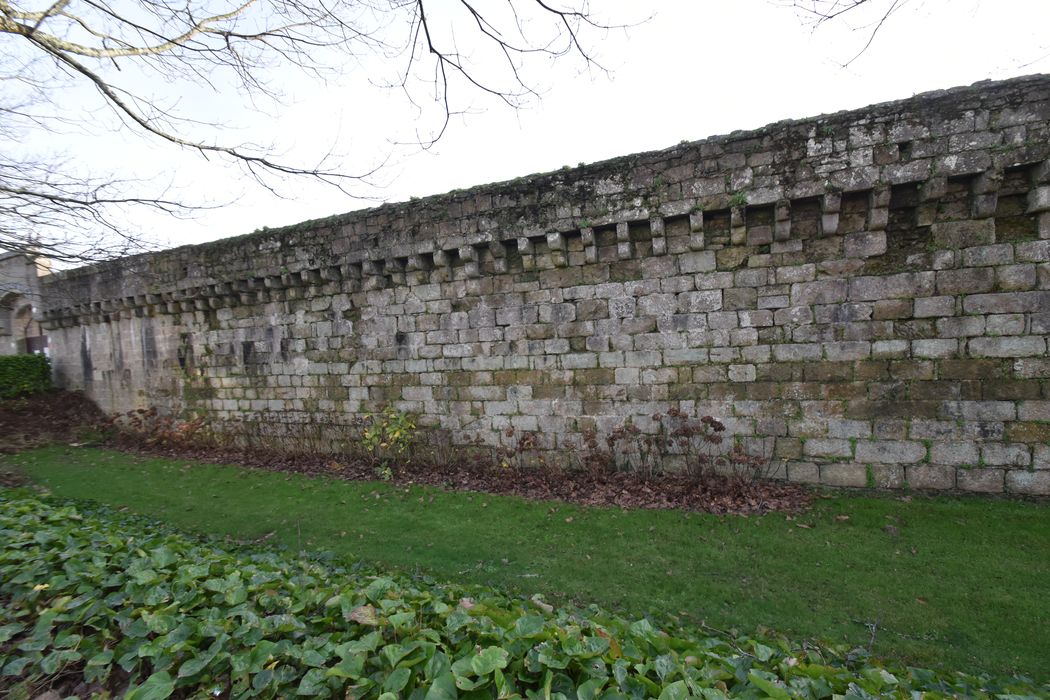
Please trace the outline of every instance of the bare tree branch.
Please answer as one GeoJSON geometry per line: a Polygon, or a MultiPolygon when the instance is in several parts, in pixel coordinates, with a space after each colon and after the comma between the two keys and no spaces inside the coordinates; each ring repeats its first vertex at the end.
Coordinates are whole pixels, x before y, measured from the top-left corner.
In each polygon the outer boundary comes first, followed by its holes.
{"type": "Polygon", "coordinates": [[[868,33],[867,39],[861,48],[853,57],[841,64],[845,68],[862,56],[870,47],[878,34],[890,17],[911,0],[779,0],[778,4],[791,8],[807,23],[813,26],[814,30],[829,22],[841,20],[848,15],[856,15],[858,11],[879,6],[873,19],[856,28],[868,33]]]}
{"type": "MultiPolygon", "coordinates": [[[[431,0],[0,0],[0,135],[21,144],[31,136],[90,126],[103,106],[133,133],[222,162],[238,164],[251,181],[276,194],[283,178],[309,178],[358,197],[355,187],[368,182],[386,160],[352,172],[330,153],[313,163],[296,163],[282,158],[271,145],[225,143],[218,123],[193,116],[178,105],[179,86],[206,87],[227,95],[231,79],[246,103],[254,108],[258,99],[280,105],[281,95],[270,79],[275,71],[291,67],[318,81],[359,68],[358,57],[380,56],[395,68],[396,80],[368,79],[404,91],[414,105],[421,85],[441,111],[434,128],[419,130],[418,146],[427,148],[444,134],[452,116],[463,112],[468,101],[481,95],[515,108],[538,93],[522,71],[528,61],[576,55],[586,67],[603,70],[585,46],[582,35],[612,28],[596,19],[586,0],[509,0],[483,6],[475,0],[455,0],[439,5],[431,0]],[[59,95],[78,86],[89,86],[98,97],[96,105],[71,111],[59,95]],[[157,76],[150,88],[142,88],[142,71],[157,76]],[[461,49],[456,34],[467,37],[467,48],[461,49]]],[[[0,153],[0,249],[40,251],[64,261],[92,261],[141,248],[142,238],[124,229],[127,210],[143,208],[178,216],[192,215],[195,206],[149,189],[148,184],[119,176],[83,178],[79,172],[98,172],[90,164],[17,151],[0,153]]]]}

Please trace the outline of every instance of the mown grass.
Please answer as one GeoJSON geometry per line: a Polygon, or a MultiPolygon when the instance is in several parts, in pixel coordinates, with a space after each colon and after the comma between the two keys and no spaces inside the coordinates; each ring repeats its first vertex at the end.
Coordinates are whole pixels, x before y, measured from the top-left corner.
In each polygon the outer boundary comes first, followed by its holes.
{"type": "Polygon", "coordinates": [[[876,655],[917,666],[1050,676],[1050,510],[1046,505],[994,499],[838,495],[820,499],[811,512],[791,519],[782,514],[745,518],[662,511],[623,511],[375,483],[354,483],[139,456],[98,449],[54,447],[3,458],[3,465],[21,470],[59,496],[124,506],[191,530],[347,554],[399,570],[424,570],[447,580],[490,585],[584,603],[591,602],[629,614],[655,613],[749,633],[762,626],[796,638],[812,638],[870,646],[876,655]]]}

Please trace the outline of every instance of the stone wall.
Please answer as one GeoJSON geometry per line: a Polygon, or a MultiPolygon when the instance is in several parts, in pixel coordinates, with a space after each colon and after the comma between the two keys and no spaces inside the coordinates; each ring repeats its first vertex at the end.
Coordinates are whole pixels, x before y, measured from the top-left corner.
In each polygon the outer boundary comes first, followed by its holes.
{"type": "Polygon", "coordinates": [[[206,413],[221,425],[263,425],[270,431],[322,425],[335,437],[352,434],[354,417],[389,404],[418,415],[420,424],[455,443],[513,444],[532,431],[540,448],[576,451],[586,430],[608,433],[629,417],[643,432],[659,429],[651,415],[669,408],[719,417],[748,450],[769,455],[784,479],[840,485],[1050,494],[1050,76],[1036,76],[928,94],[851,112],[779,124],[633,156],[185,248],[54,275],[45,282],[57,380],[85,390],[110,411],[147,406],[206,413]]]}

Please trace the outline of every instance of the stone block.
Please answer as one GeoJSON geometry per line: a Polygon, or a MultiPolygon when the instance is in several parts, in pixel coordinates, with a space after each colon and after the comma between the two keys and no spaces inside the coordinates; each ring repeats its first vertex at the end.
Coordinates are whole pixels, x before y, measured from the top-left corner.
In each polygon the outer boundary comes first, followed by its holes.
{"type": "Polygon", "coordinates": [[[722,308],[722,290],[710,290],[706,291],[688,292],[677,295],[677,302],[678,310],[683,313],[692,313],[716,311],[722,308]]]}
{"type": "Polygon", "coordinates": [[[956,249],[995,243],[996,230],[994,218],[969,220],[933,223],[930,228],[932,240],[935,246],[945,248],[956,249]]]}
{"type": "Polygon", "coordinates": [[[751,327],[765,327],[772,326],[774,322],[774,316],[772,311],[768,310],[743,310],[738,312],[739,318],[739,325],[746,328],[751,327]]]}
{"type": "Polygon", "coordinates": [[[853,458],[853,453],[851,440],[843,439],[815,438],[808,438],[803,445],[803,454],[812,457],[853,458]]]}
{"type": "Polygon", "coordinates": [[[1016,419],[1016,407],[1013,401],[945,401],[940,409],[944,418],[959,419],[970,421],[1008,421],[1016,419]]]}
{"type": "Polygon", "coordinates": [[[675,294],[649,294],[637,298],[636,313],[641,316],[668,316],[676,312],[678,308],[678,300],[675,294]]]}
{"type": "Polygon", "coordinates": [[[963,491],[982,493],[1001,493],[1004,489],[1004,469],[989,469],[979,468],[977,469],[958,469],[956,473],[957,488],[963,491]]]}
{"type": "Polygon", "coordinates": [[[847,234],[844,239],[844,255],[848,258],[866,258],[886,254],[887,248],[886,231],[880,230],[847,234]]]}
{"type": "Polygon", "coordinates": [[[1001,357],[1008,358],[1031,357],[1040,357],[1046,354],[1046,339],[1040,336],[1011,336],[1009,337],[995,337],[973,338],[967,342],[967,352],[972,357],[1001,357]]]}
{"type": "Polygon", "coordinates": [[[777,284],[790,284],[808,282],[813,281],[816,276],[816,266],[811,263],[801,265],[775,268],[775,279],[777,284]]]}
{"type": "Polygon", "coordinates": [[[1028,196],[1028,202],[1027,213],[1034,213],[1050,211],[1050,185],[1041,185],[1030,189],[1028,196]]]}
{"type": "Polygon", "coordinates": [[[871,343],[866,341],[845,341],[839,342],[823,343],[823,350],[824,355],[828,361],[847,361],[867,359],[871,353],[871,343]]]}
{"type": "Polygon", "coordinates": [[[795,344],[779,344],[773,346],[773,356],[777,361],[790,362],[818,360],[822,358],[822,349],[820,344],[812,343],[799,343],[795,344]]]}
{"type": "Polygon", "coordinates": [[[735,382],[753,382],[756,378],[756,369],[755,365],[751,364],[736,365],[730,364],[728,370],[728,376],[730,381],[735,382]]]}
{"type": "Polygon", "coordinates": [[[1008,470],[1006,474],[1005,484],[1007,492],[1027,495],[1050,496],[1050,471],[1008,470]]]}
{"type": "Polygon", "coordinates": [[[808,306],[814,304],[829,304],[841,302],[846,300],[848,291],[848,282],[844,279],[829,279],[810,282],[792,284],[790,295],[791,304],[795,306],[808,306]]]}
{"type": "Polygon", "coordinates": [[[955,270],[944,270],[936,272],[936,288],[938,293],[944,295],[970,294],[987,292],[995,289],[996,276],[994,268],[985,267],[967,268],[955,270]]]}
{"type": "Polygon", "coordinates": [[[680,271],[684,274],[710,272],[716,270],[716,257],[714,251],[700,251],[688,253],[678,256],[678,262],[680,271]]]}
{"type": "Polygon", "coordinates": [[[956,302],[955,298],[951,296],[938,296],[930,297],[918,298],[914,300],[914,316],[917,318],[925,318],[941,316],[949,316],[954,315],[956,302]]]}
{"type": "Polygon", "coordinates": [[[919,462],[926,458],[927,452],[925,445],[919,442],[884,440],[873,440],[871,441],[858,441],[856,445],[856,457],[857,462],[870,463],[909,464],[919,462]]]}
{"type": "Polygon", "coordinates": [[[872,433],[872,427],[869,421],[865,421],[842,419],[829,419],[827,422],[827,433],[829,438],[869,438],[872,433]]]}
{"type": "Polygon", "coordinates": [[[758,302],[758,293],[756,288],[745,287],[743,288],[732,288],[724,289],[722,293],[723,297],[722,308],[726,310],[731,310],[752,309],[757,308],[758,302]]]}
{"type": "Polygon", "coordinates": [[[1005,243],[994,245],[972,247],[960,251],[963,267],[973,267],[1008,264],[1014,262],[1014,249],[1012,244],[1005,243]]]}
{"type": "Polygon", "coordinates": [[[876,320],[891,320],[911,318],[913,314],[913,300],[908,299],[877,300],[874,305],[873,318],[876,320]]]}
{"type": "Polygon", "coordinates": [[[789,461],[787,464],[787,470],[788,480],[794,482],[815,484],[820,483],[820,468],[816,464],[809,462],[797,462],[789,461]]]}
{"type": "Polygon", "coordinates": [[[775,310],[773,317],[774,324],[780,326],[791,326],[809,324],[813,322],[813,314],[812,309],[808,306],[792,306],[775,310]]]}
{"type": "Polygon", "coordinates": [[[930,296],[934,290],[936,272],[910,272],[884,276],[864,277],[854,277],[849,280],[849,297],[851,301],[874,301],[891,298],[909,298],[930,296]]]}
{"type": "Polygon", "coordinates": [[[927,464],[913,464],[906,467],[905,474],[909,488],[921,490],[948,490],[956,487],[956,468],[951,466],[927,464]]]}
{"type": "Polygon", "coordinates": [[[930,445],[930,461],[935,464],[960,466],[965,465],[976,466],[980,461],[979,447],[975,442],[953,441],[951,442],[935,442],[930,445]]]}
{"type": "Polygon", "coordinates": [[[1039,421],[1050,422],[1050,401],[1034,401],[1030,400],[1021,402],[1018,407],[1018,419],[1024,421],[1039,421]]]}
{"type": "Polygon", "coordinates": [[[986,325],[985,318],[981,316],[964,316],[960,317],[939,318],[936,322],[937,334],[943,338],[954,338],[974,336],[978,336],[984,334],[986,325]]]}
{"type": "Polygon", "coordinates": [[[964,312],[970,314],[1031,313],[1045,311],[1050,308],[1050,291],[1031,291],[1029,292],[977,294],[964,297],[963,304],[964,312]]]}
{"type": "Polygon", "coordinates": [[[1046,444],[1038,444],[1033,447],[1033,461],[1032,468],[1039,470],[1050,470],[1050,443],[1046,444]]]}
{"type": "Polygon", "coordinates": [[[905,357],[909,351],[910,347],[909,341],[905,340],[880,340],[872,343],[872,358],[896,358],[905,357]]]}
{"type": "Polygon", "coordinates": [[[1050,240],[1040,240],[1038,241],[1030,241],[1016,244],[1015,249],[1016,262],[1041,262],[1050,261],[1050,240]]]}
{"type": "Polygon", "coordinates": [[[1022,264],[1018,265],[1009,265],[995,268],[997,289],[1004,291],[1026,291],[1035,288],[1038,282],[1037,269],[1034,264],[1022,264]]]}
{"type": "MultiPolygon", "coordinates": [[[[994,314],[986,316],[985,333],[990,336],[1019,335],[1024,334],[1025,324],[1025,316],[1021,314],[994,314]]],[[[1047,314],[1047,327],[1040,328],[1037,320],[1038,314],[1032,316],[1032,333],[1050,333],[1050,314],[1047,314]]]]}
{"type": "Polygon", "coordinates": [[[1020,467],[1029,467],[1032,460],[1031,451],[1028,445],[1018,444],[989,443],[981,446],[982,461],[986,465],[1020,467]]]}
{"type": "Polygon", "coordinates": [[[917,358],[922,358],[927,359],[934,358],[941,359],[954,357],[958,353],[959,341],[951,339],[927,339],[912,341],[912,355],[917,358]]]}
{"type": "Polygon", "coordinates": [[[852,463],[831,463],[820,465],[820,483],[828,486],[861,488],[868,485],[868,474],[865,465],[852,463]]]}

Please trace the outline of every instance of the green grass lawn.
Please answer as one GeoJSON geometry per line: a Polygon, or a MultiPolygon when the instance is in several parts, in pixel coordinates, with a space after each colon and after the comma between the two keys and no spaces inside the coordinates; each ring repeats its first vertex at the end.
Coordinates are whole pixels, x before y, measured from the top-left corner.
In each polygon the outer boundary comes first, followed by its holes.
{"type": "Polygon", "coordinates": [[[2,458],[0,466],[21,470],[59,496],[125,506],[189,530],[337,552],[405,571],[423,570],[450,581],[493,585],[528,594],[540,592],[553,599],[595,603],[628,614],[676,615],[717,628],[753,632],[762,625],[795,638],[824,639],[871,647],[876,655],[909,664],[1004,673],[1019,672],[1044,680],[1050,673],[1050,509],[1045,505],[993,499],[838,495],[820,500],[810,513],[790,519],[782,514],[745,518],[658,511],[627,511],[369,483],[354,483],[142,457],[99,449],[54,447],[2,458]]]}

